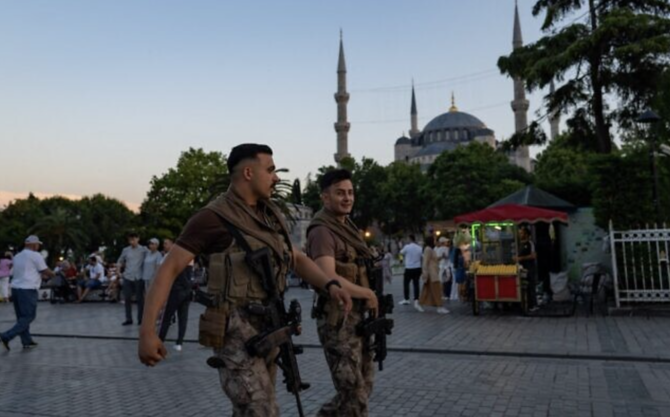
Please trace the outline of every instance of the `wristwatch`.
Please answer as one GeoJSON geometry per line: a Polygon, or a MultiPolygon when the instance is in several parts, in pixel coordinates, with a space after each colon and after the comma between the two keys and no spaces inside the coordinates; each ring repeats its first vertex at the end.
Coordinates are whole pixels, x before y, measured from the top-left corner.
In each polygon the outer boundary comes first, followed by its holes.
{"type": "Polygon", "coordinates": [[[330,286],[335,285],[340,288],[342,288],[341,284],[340,283],[337,279],[333,279],[330,281],[324,286],[324,290],[327,292],[329,292],[329,290],[330,286]]]}

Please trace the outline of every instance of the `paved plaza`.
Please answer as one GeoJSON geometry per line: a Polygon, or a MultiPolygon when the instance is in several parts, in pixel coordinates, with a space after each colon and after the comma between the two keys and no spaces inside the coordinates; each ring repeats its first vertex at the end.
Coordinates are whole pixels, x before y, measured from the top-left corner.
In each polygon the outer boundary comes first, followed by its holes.
{"type": "MultiPolygon", "coordinates": [[[[397,306],[394,315],[396,329],[390,340],[391,351],[383,371],[378,374],[371,402],[371,416],[670,416],[670,317],[615,317],[587,316],[585,308],[578,309],[576,316],[566,318],[522,317],[515,314],[486,311],[480,317],[473,317],[468,306],[455,303],[449,306],[453,313],[443,316],[433,312],[419,313],[410,307],[397,306]]],[[[192,304],[187,342],[181,354],[171,349],[169,359],[155,368],[146,368],[137,361],[137,326],[122,327],[123,305],[96,303],[54,305],[44,301],[38,305],[38,317],[32,328],[40,347],[24,352],[18,340],[13,341],[11,352],[0,352],[0,416],[231,416],[231,408],[219,385],[217,372],[204,365],[210,352],[196,344],[197,318],[203,308],[192,304]]],[[[307,347],[299,360],[302,377],[313,386],[301,395],[306,415],[313,416],[318,408],[334,391],[322,353],[319,349],[314,324],[305,313],[304,334],[296,340],[307,347]]],[[[295,401],[278,381],[278,394],[283,416],[296,416],[295,401]]],[[[308,313],[312,292],[292,287],[287,298],[298,298],[308,313]]],[[[11,305],[0,305],[0,328],[5,329],[13,323],[14,315],[11,305]]],[[[398,301],[401,294],[400,278],[389,288],[398,301]]]]}

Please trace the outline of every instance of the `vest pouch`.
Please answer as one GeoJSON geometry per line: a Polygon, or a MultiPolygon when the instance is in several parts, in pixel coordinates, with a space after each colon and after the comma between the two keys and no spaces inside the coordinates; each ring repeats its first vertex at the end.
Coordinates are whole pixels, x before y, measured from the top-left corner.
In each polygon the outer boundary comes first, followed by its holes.
{"type": "Polygon", "coordinates": [[[232,300],[239,300],[246,301],[248,297],[248,293],[251,280],[255,278],[255,274],[248,266],[245,260],[246,252],[232,252],[228,255],[229,259],[227,263],[227,268],[226,273],[229,285],[227,291],[227,297],[232,300]]]}
{"type": "Polygon", "coordinates": [[[200,315],[198,340],[201,345],[212,348],[222,348],[224,344],[228,316],[227,309],[215,309],[207,308],[204,313],[200,315]]]}
{"type": "Polygon", "coordinates": [[[336,260],[336,273],[340,276],[345,278],[349,281],[355,284],[357,283],[358,267],[355,263],[344,263],[336,260]]]}

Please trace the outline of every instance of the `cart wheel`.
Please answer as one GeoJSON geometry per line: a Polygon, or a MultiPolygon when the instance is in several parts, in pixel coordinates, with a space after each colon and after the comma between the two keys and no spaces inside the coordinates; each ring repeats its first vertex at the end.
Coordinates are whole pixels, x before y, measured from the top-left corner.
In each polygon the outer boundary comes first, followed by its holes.
{"type": "Polygon", "coordinates": [[[478,316],[480,313],[480,302],[478,302],[473,296],[472,301],[472,308],[473,314],[474,316],[478,316]]]}

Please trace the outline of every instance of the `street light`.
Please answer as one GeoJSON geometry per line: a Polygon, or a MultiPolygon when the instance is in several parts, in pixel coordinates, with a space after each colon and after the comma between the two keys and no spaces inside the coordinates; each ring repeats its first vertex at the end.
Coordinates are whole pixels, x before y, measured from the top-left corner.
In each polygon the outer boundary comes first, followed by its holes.
{"type": "Polygon", "coordinates": [[[653,111],[649,109],[640,115],[636,120],[637,127],[650,139],[650,162],[653,180],[653,199],[656,215],[656,222],[657,228],[661,223],[661,216],[658,195],[658,180],[655,156],[656,146],[656,140],[655,135],[651,131],[652,125],[660,121],[660,117],[653,111]]]}

